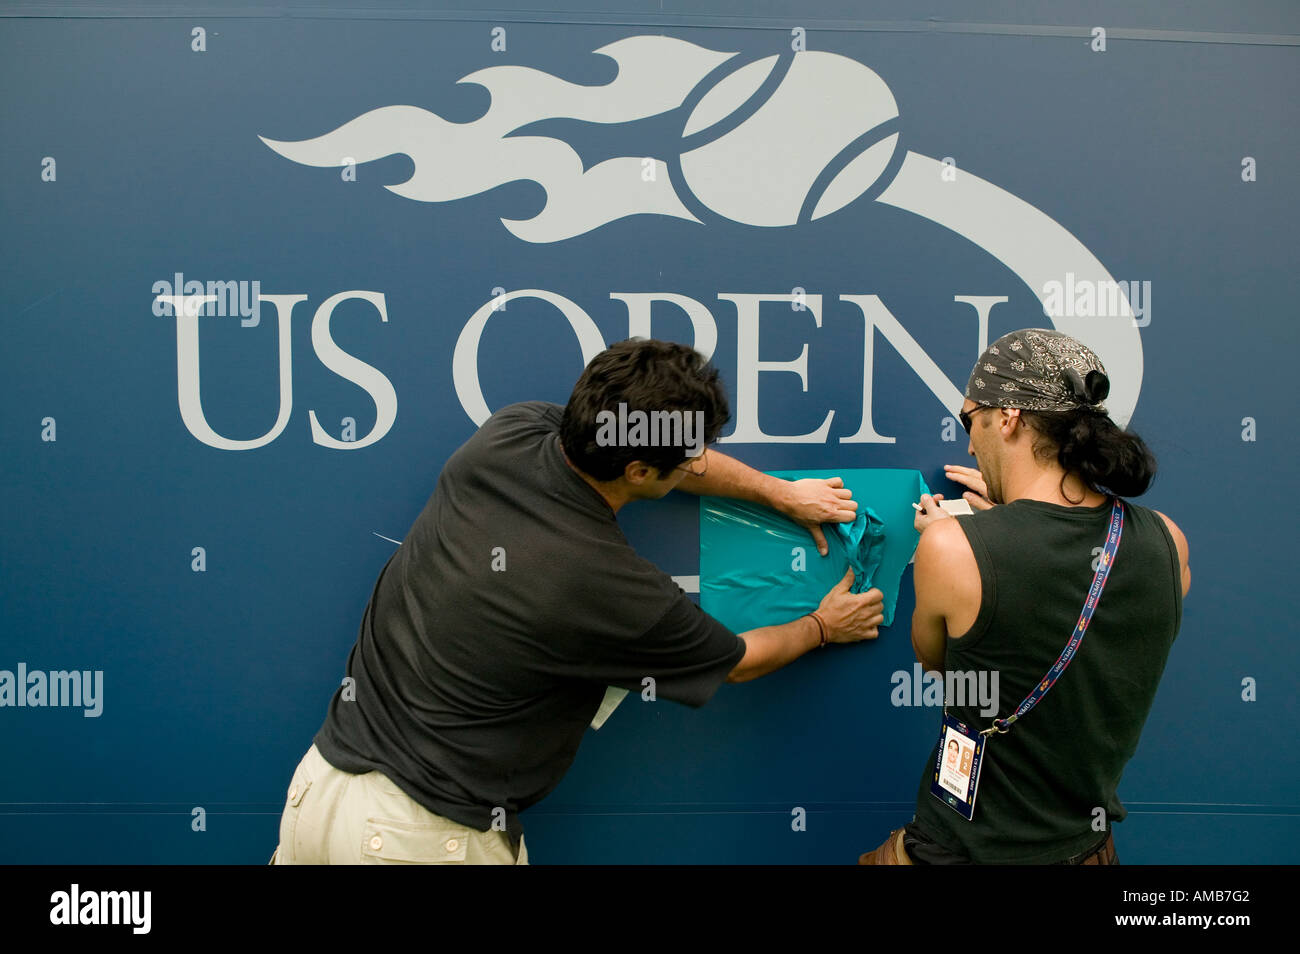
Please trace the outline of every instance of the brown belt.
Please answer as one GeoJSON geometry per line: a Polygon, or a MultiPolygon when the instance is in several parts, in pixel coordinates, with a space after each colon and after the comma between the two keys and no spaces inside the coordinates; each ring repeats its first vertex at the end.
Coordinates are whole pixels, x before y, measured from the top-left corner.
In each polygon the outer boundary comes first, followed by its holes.
{"type": "Polygon", "coordinates": [[[863,853],[858,860],[858,865],[913,865],[903,846],[904,828],[899,828],[890,833],[889,837],[874,851],[863,853]]]}
{"type": "MultiPolygon", "coordinates": [[[[907,854],[903,843],[904,829],[900,828],[891,832],[888,838],[877,849],[861,854],[858,860],[859,865],[913,865],[907,854]]],[[[1108,834],[1107,838],[1092,854],[1076,863],[1083,865],[1115,865],[1119,863],[1113,840],[1113,834],[1108,834]]]]}
{"type": "Polygon", "coordinates": [[[1115,865],[1119,863],[1113,840],[1113,834],[1108,833],[1108,837],[1096,851],[1078,863],[1082,865],[1115,865]]]}

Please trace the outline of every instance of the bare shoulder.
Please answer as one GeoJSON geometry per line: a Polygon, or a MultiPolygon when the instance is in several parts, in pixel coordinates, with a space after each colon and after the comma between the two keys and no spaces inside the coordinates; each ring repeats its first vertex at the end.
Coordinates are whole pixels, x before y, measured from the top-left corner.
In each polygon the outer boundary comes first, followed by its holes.
{"type": "Polygon", "coordinates": [[[958,576],[976,571],[977,567],[973,551],[964,532],[958,524],[958,518],[941,519],[926,527],[920,538],[916,552],[916,571],[925,574],[934,573],[951,580],[958,576]]]}
{"type": "Polygon", "coordinates": [[[1174,541],[1181,560],[1186,566],[1189,550],[1189,546],[1185,536],[1175,522],[1165,514],[1159,511],[1154,511],[1165,523],[1174,541]]]}
{"type": "Polygon", "coordinates": [[[1190,586],[1189,546],[1187,539],[1178,526],[1166,515],[1159,511],[1154,511],[1164,522],[1174,542],[1179,558],[1181,569],[1183,595],[1186,596],[1190,586]]]}

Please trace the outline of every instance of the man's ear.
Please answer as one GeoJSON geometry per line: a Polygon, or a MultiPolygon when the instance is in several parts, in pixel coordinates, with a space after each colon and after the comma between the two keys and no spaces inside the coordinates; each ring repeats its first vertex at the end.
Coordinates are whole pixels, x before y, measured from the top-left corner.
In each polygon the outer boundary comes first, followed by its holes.
{"type": "Polygon", "coordinates": [[[1020,409],[1016,408],[1000,408],[1001,425],[1011,427],[1010,434],[1015,435],[1017,428],[1022,427],[1024,423],[1020,417],[1020,409]]]}
{"type": "Polygon", "coordinates": [[[623,477],[633,486],[640,486],[655,480],[658,474],[657,469],[639,460],[635,460],[625,465],[623,477]]]}

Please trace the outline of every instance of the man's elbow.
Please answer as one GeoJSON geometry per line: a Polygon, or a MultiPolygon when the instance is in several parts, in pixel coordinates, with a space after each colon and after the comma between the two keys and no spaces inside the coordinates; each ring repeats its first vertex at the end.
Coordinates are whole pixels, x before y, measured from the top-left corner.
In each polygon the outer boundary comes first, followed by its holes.
{"type": "Polygon", "coordinates": [[[934,671],[943,673],[943,656],[936,656],[926,653],[918,643],[913,633],[911,641],[915,657],[925,671],[934,671]]]}
{"type": "Polygon", "coordinates": [[[727,675],[724,681],[729,684],[737,684],[753,680],[763,674],[763,654],[761,650],[762,644],[759,634],[753,631],[738,635],[745,646],[745,650],[741,658],[727,675]]]}
{"type": "Polygon", "coordinates": [[[917,660],[921,665],[924,671],[942,673],[944,672],[943,660],[940,658],[926,658],[923,654],[917,653],[917,660]]]}
{"type": "Polygon", "coordinates": [[[750,681],[757,677],[757,673],[751,669],[747,669],[743,661],[730,671],[726,677],[725,682],[729,684],[736,684],[750,681]]]}

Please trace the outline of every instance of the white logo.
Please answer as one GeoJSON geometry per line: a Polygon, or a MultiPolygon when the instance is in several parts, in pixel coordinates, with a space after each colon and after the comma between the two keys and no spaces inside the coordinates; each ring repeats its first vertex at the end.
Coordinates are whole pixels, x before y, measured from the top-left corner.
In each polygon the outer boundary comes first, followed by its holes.
{"type": "Polygon", "coordinates": [[[532,243],[554,242],[583,234],[631,214],[660,214],[696,222],[709,213],[756,227],[791,227],[832,214],[870,191],[875,201],[922,216],[970,240],[1007,266],[1037,298],[1057,329],[1081,340],[1100,356],[1113,382],[1108,406],[1121,427],[1132,417],[1140,391],[1143,363],[1139,330],[1126,294],[1120,293],[1114,310],[1089,315],[1051,314],[1044,291],[1070,279],[1104,288],[1116,286],[1111,274],[1087,248],[1051,217],[993,184],[952,164],[898,148],[899,110],[887,84],[871,69],[848,57],[816,50],[763,58],[725,73],[700,95],[700,81],[737,56],[666,36],[633,36],[595,50],[618,63],[617,78],[603,86],[581,86],[526,66],[497,66],[470,73],[458,82],[484,86],[492,100],[486,115],[470,123],[454,123],[416,106],[396,105],[372,110],[317,138],[295,142],[261,139],[267,146],[294,162],[317,167],[337,167],[405,153],[416,167],[408,181],[385,188],[401,196],[423,202],[446,202],[471,197],[511,181],[534,180],[547,191],[545,208],[531,219],[501,219],[514,236],[532,243]],[[650,118],[681,107],[698,96],[683,124],[681,138],[661,145],[660,156],[617,156],[586,168],[573,146],[553,136],[520,134],[529,125],[554,118],[612,125],[650,118]]]}
{"type": "MultiPolygon", "coordinates": [[[[154,303],[171,311],[176,318],[178,405],[185,428],[204,444],[222,450],[247,450],[263,447],[277,438],[290,420],[293,403],[291,323],[295,305],[306,300],[308,295],[259,295],[259,300],[271,303],[278,317],[279,379],[279,410],[274,424],[262,436],[250,439],[231,439],[215,432],[206,420],[201,401],[198,321],[212,295],[158,295],[154,303]]],[[[397,395],[389,379],[383,373],[343,350],[335,341],[329,328],[335,308],[345,300],[363,300],[374,306],[382,323],[389,321],[384,294],[356,289],[332,295],[317,308],[311,322],[311,341],[317,357],[328,370],[364,389],[376,406],[376,422],[368,434],[358,439],[340,441],[327,432],[311,409],[308,415],[313,443],[332,449],[349,450],[370,446],[384,437],[392,427],[397,414],[397,395]]]]}
{"type": "Polygon", "coordinates": [[[707,209],[737,222],[761,226],[787,226],[839,210],[867,189],[889,166],[899,135],[884,125],[898,116],[897,104],[883,80],[869,68],[845,56],[809,51],[786,59],[773,55],[731,71],[705,92],[684,122],[680,139],[664,143],[662,155],[614,157],[587,168],[571,144],[549,136],[520,134],[520,129],[544,120],[567,119],[606,124],[633,122],[680,108],[707,75],[736,56],[665,36],[628,37],[596,50],[618,63],[616,80],[604,86],[582,87],[528,67],[502,66],[476,71],[458,82],[482,85],[492,97],[488,113],[471,123],[453,123],[417,106],[389,106],[369,111],[325,135],[301,142],[261,141],[286,158],[314,167],[338,167],[401,153],[413,159],[416,171],[406,182],[385,187],[404,198],[440,203],[475,195],[512,181],[533,180],[546,190],[544,210],[529,220],[502,219],[503,226],[524,241],[546,243],[574,237],[631,214],[661,214],[698,222],[671,181],[670,166],[680,163],[682,187],[707,209]],[[815,197],[809,194],[836,159],[851,160],[815,197]],[[771,93],[753,110],[751,98],[766,86],[771,93]],[[811,214],[800,215],[811,199],[811,214]]]}

